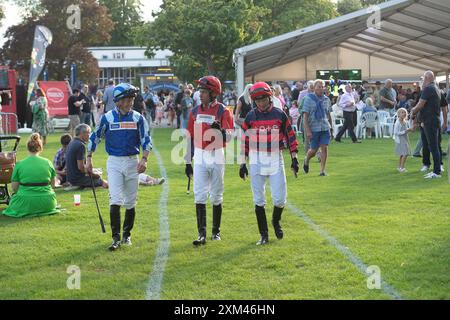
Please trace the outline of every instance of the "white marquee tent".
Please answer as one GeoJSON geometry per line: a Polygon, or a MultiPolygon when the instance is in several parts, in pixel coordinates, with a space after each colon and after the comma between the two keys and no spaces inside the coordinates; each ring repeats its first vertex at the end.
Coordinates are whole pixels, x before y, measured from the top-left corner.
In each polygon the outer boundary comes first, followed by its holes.
{"type": "Polygon", "coordinates": [[[394,0],[378,5],[378,10],[364,9],[353,13],[243,47],[235,50],[234,57],[238,92],[242,92],[245,81],[315,79],[317,70],[328,69],[361,69],[365,80],[392,78],[418,79],[425,70],[431,70],[438,74],[445,74],[447,80],[450,69],[450,0],[394,0]]]}

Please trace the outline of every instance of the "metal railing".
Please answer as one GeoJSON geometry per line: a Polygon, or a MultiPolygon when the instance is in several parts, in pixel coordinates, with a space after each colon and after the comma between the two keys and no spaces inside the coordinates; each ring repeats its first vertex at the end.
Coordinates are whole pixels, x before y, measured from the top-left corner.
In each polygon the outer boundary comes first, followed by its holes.
{"type": "Polygon", "coordinates": [[[51,117],[48,121],[48,125],[49,133],[55,133],[56,131],[56,129],[60,129],[67,130],[69,126],[70,120],[67,118],[62,118],[51,117]]]}
{"type": "Polygon", "coordinates": [[[0,118],[1,122],[0,133],[1,135],[5,135],[16,134],[18,129],[18,118],[16,114],[14,113],[8,113],[0,112],[0,118]]]}

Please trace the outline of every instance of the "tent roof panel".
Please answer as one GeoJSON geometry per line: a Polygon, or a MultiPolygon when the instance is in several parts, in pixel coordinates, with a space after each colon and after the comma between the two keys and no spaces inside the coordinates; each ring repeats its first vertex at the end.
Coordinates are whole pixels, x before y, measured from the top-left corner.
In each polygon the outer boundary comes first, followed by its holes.
{"type": "Polygon", "coordinates": [[[428,52],[428,50],[438,52],[442,54],[449,53],[450,51],[450,50],[443,48],[439,46],[434,46],[418,41],[407,41],[409,42],[405,43],[405,46],[411,45],[421,47],[419,46],[424,47],[423,51],[428,52]]]}
{"type": "Polygon", "coordinates": [[[450,36],[450,28],[444,28],[446,29],[442,29],[439,33],[440,34],[442,34],[446,36],[450,36]]]}
{"type": "Polygon", "coordinates": [[[424,32],[435,32],[443,28],[441,26],[437,24],[433,23],[433,21],[425,21],[414,17],[410,17],[405,15],[402,13],[397,13],[386,19],[386,21],[388,21],[392,23],[407,26],[411,26],[415,28],[419,28],[419,30],[424,30],[424,32]]]}
{"type": "Polygon", "coordinates": [[[414,67],[428,67],[438,71],[449,70],[450,52],[450,4],[450,0],[392,0],[379,5],[381,17],[381,28],[368,27],[368,21],[371,21],[373,12],[365,9],[356,12],[259,42],[235,50],[235,56],[243,54],[246,65],[244,69],[246,75],[255,74],[337,46],[394,61],[414,67]]]}
{"type": "Polygon", "coordinates": [[[430,18],[434,21],[436,20],[448,23],[448,15],[450,12],[449,5],[448,1],[447,3],[438,4],[435,0],[431,0],[427,1],[420,1],[416,3],[411,5],[406,11],[413,12],[417,12],[430,18]]]}
{"type": "Polygon", "coordinates": [[[426,34],[426,33],[422,28],[420,31],[416,29],[411,29],[407,27],[401,26],[403,25],[393,23],[388,21],[382,21],[382,29],[391,30],[392,30],[398,33],[407,34],[408,36],[413,38],[420,37],[426,34]]]}
{"type": "Polygon", "coordinates": [[[429,16],[427,16],[425,12],[421,11],[415,11],[405,10],[401,12],[403,14],[410,17],[416,18],[423,21],[432,21],[433,24],[435,24],[439,25],[443,27],[448,27],[448,22],[437,17],[433,15],[429,16]]]}

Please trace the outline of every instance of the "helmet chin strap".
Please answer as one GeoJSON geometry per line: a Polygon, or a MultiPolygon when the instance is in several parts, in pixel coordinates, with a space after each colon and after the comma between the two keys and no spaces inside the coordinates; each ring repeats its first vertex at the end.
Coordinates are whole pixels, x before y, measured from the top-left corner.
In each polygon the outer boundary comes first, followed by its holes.
{"type": "Polygon", "coordinates": [[[217,96],[213,97],[213,95],[212,91],[209,91],[209,95],[210,99],[208,100],[210,100],[210,104],[216,100],[217,96]]]}

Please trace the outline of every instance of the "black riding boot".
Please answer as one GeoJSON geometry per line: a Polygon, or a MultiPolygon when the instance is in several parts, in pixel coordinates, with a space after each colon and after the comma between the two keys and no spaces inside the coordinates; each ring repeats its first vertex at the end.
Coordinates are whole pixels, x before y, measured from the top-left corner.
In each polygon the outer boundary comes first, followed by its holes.
{"type": "Polygon", "coordinates": [[[213,213],[212,232],[212,240],[221,240],[220,233],[220,229],[222,210],[222,204],[218,204],[220,205],[214,205],[213,208],[213,213]]]}
{"type": "Polygon", "coordinates": [[[202,245],[206,243],[206,205],[204,204],[196,204],[197,223],[198,231],[198,239],[194,240],[193,243],[195,245],[202,245]]]}
{"type": "Polygon", "coordinates": [[[281,216],[284,208],[282,208],[274,206],[273,214],[272,219],[272,224],[274,228],[276,237],[281,240],[283,237],[283,231],[280,225],[281,216]]]}
{"type": "Polygon", "coordinates": [[[123,234],[122,241],[124,244],[131,245],[131,241],[130,237],[131,235],[131,231],[134,225],[135,215],[135,208],[130,208],[132,209],[127,209],[125,213],[125,218],[123,228],[123,234]]]}
{"type": "Polygon", "coordinates": [[[256,206],[255,207],[255,211],[257,219],[258,227],[261,236],[260,240],[255,244],[258,245],[262,245],[267,244],[269,240],[268,235],[268,229],[266,216],[264,207],[256,206]]]}
{"type": "Polygon", "coordinates": [[[108,248],[112,251],[117,249],[120,245],[120,235],[121,223],[120,210],[120,206],[116,205],[111,205],[110,208],[110,222],[112,234],[113,244],[108,248]]]}

